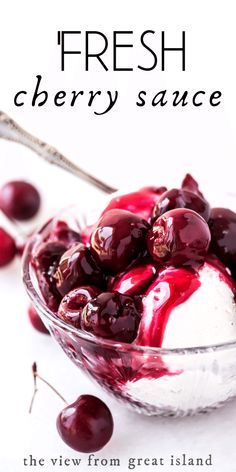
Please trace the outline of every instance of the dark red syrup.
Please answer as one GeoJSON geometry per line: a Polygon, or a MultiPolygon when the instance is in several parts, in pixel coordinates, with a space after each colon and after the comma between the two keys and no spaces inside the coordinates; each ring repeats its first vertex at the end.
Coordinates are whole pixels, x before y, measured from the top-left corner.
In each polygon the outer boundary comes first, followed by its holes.
{"type": "Polygon", "coordinates": [[[187,300],[200,286],[200,282],[198,272],[193,270],[182,268],[173,268],[169,269],[165,269],[160,272],[157,279],[153,283],[148,290],[143,300],[143,313],[138,334],[134,344],[153,347],[161,347],[169,317],[174,308],[187,300]],[[146,321],[150,313],[151,321],[148,327],[146,325],[146,321]]]}

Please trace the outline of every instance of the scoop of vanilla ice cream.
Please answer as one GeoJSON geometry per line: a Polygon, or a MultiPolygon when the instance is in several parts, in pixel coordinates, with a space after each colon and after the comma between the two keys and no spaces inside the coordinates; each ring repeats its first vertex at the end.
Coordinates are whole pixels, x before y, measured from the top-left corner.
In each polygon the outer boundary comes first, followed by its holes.
{"type": "MultiPolygon", "coordinates": [[[[235,284],[224,268],[206,261],[197,274],[198,285],[194,285],[192,292],[187,298],[180,298],[171,308],[171,285],[175,285],[175,279],[183,274],[173,269],[173,281],[168,277],[171,271],[165,273],[153,283],[144,301],[144,311],[136,344],[144,345],[149,339],[153,347],[160,337],[154,333],[158,330],[158,322],[164,322],[161,310],[169,302],[168,315],[163,324],[164,328],[161,345],[162,348],[178,348],[197,347],[227,342],[236,341],[236,323],[235,284]],[[153,322],[153,317],[157,318],[157,323],[153,322]]],[[[234,358],[230,349],[216,351],[212,349],[204,351],[196,349],[193,354],[179,356],[176,352],[170,355],[160,354],[158,359],[157,366],[163,365],[163,374],[155,376],[155,368],[151,369],[148,375],[145,371],[138,378],[127,382],[125,386],[125,394],[134,401],[147,405],[150,410],[158,408],[165,415],[185,414],[210,409],[236,395],[236,368],[234,358]]],[[[181,283],[177,288],[181,288],[181,283]]]]}
{"type": "Polygon", "coordinates": [[[165,329],[162,345],[163,348],[171,348],[192,347],[222,343],[236,340],[236,308],[233,287],[219,269],[206,262],[199,271],[200,286],[186,301],[173,308],[165,329]]]}
{"type": "Polygon", "coordinates": [[[138,334],[135,343],[154,347],[171,348],[185,348],[210,345],[236,340],[236,318],[235,283],[227,272],[225,267],[207,260],[202,267],[196,272],[183,268],[171,268],[161,271],[156,279],[149,288],[143,300],[143,312],[138,334]]]}

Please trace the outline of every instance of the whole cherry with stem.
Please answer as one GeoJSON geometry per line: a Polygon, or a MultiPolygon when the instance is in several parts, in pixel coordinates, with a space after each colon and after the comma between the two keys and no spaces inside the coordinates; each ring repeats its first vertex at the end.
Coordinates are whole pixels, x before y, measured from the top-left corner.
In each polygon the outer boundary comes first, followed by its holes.
{"type": "Polygon", "coordinates": [[[38,390],[37,385],[37,378],[43,382],[57,394],[66,405],[66,406],[59,414],[56,422],[59,435],[66,444],[77,451],[86,453],[95,452],[103,448],[109,441],[113,433],[113,420],[111,412],[104,402],[98,398],[92,395],[82,395],[77,398],[74,403],[69,404],[55,388],[51,384],[38,374],[36,361],[32,364],[32,369],[34,381],[34,391],[30,406],[29,413],[31,413],[35,397],[38,390]]]}

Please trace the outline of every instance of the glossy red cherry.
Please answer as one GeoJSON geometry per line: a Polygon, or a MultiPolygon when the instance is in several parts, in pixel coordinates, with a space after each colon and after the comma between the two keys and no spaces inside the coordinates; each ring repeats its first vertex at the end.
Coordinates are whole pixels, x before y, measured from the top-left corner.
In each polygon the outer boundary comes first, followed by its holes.
{"type": "Polygon", "coordinates": [[[185,189],[172,189],[163,193],[155,205],[153,213],[153,217],[156,218],[160,216],[166,212],[178,208],[188,208],[193,210],[199,214],[207,221],[208,221],[210,213],[210,208],[208,202],[203,198],[197,194],[185,189]]]}
{"type": "Polygon", "coordinates": [[[209,221],[209,225],[211,233],[211,244],[210,249],[224,264],[230,268],[234,276],[236,275],[236,213],[228,209],[224,208],[212,208],[209,221]]]}
{"type": "Polygon", "coordinates": [[[37,312],[33,306],[34,305],[30,305],[28,309],[28,316],[31,323],[34,328],[38,331],[45,334],[50,334],[48,330],[42,321],[40,317],[37,312]]]}
{"type": "Polygon", "coordinates": [[[150,284],[154,278],[157,272],[156,267],[152,264],[145,264],[133,268],[123,274],[116,277],[111,284],[110,287],[112,291],[117,291],[122,294],[131,295],[138,295],[144,293],[144,292],[150,284]]]}
{"type": "Polygon", "coordinates": [[[76,231],[70,228],[66,222],[59,220],[53,224],[52,232],[51,230],[50,237],[50,241],[57,241],[63,243],[68,249],[73,244],[81,241],[81,234],[76,231]]]}
{"type": "Polygon", "coordinates": [[[46,272],[51,275],[57,264],[62,254],[65,252],[66,248],[63,243],[50,241],[49,242],[43,243],[38,246],[33,254],[32,259],[33,264],[42,272],[46,272]]]}
{"type": "Polygon", "coordinates": [[[60,259],[57,269],[54,276],[54,279],[56,283],[57,289],[62,296],[64,296],[74,288],[84,285],[89,285],[102,286],[104,281],[103,274],[96,264],[92,256],[89,248],[80,243],[74,245],[64,253],[60,259]]]}
{"type": "Polygon", "coordinates": [[[81,395],[75,402],[62,410],[57,419],[57,428],[61,437],[66,444],[77,451],[86,453],[95,452],[103,448],[109,441],[113,433],[113,419],[110,411],[103,401],[96,397],[91,395],[81,395]]]}
{"type": "Polygon", "coordinates": [[[175,209],[166,213],[157,219],[154,224],[148,235],[148,248],[153,259],[163,264],[176,266],[197,264],[201,264],[205,259],[209,246],[211,237],[209,228],[205,220],[197,213],[188,209],[175,209]]]}
{"type": "Polygon", "coordinates": [[[85,246],[89,246],[90,240],[90,239],[92,232],[93,231],[95,226],[93,225],[89,225],[82,229],[81,234],[81,241],[85,246]]]}
{"type": "Polygon", "coordinates": [[[106,212],[99,220],[96,228],[91,235],[91,251],[94,258],[99,266],[108,273],[115,274],[125,270],[133,260],[143,255],[146,249],[146,236],[149,226],[147,222],[136,215],[128,211],[116,209],[106,212]]]}
{"type": "Polygon", "coordinates": [[[49,308],[54,311],[57,311],[61,298],[62,298],[56,287],[56,282],[54,278],[54,274],[56,270],[61,256],[66,250],[65,245],[59,242],[48,242],[40,244],[40,245],[32,255],[32,264],[35,268],[39,286],[41,292],[49,308]]]}
{"type": "Polygon", "coordinates": [[[76,288],[65,295],[60,304],[58,311],[58,317],[64,321],[72,325],[76,328],[81,328],[81,317],[82,311],[85,306],[91,299],[96,297],[101,292],[98,288],[91,286],[86,286],[82,287],[76,288]]]}
{"type": "Polygon", "coordinates": [[[119,209],[129,211],[139,216],[144,219],[148,220],[152,213],[153,208],[155,203],[163,192],[167,190],[166,187],[144,187],[138,191],[118,196],[113,198],[103,212],[102,215],[108,211],[114,209],[119,209]]]}
{"type": "Polygon", "coordinates": [[[132,297],[121,294],[117,292],[105,292],[107,293],[102,293],[87,303],[82,313],[81,325],[82,329],[92,333],[97,336],[123,342],[131,343],[135,339],[140,321],[140,314],[137,305],[132,297]]]}
{"type": "Polygon", "coordinates": [[[6,266],[8,264],[13,260],[16,254],[16,245],[14,240],[11,235],[7,232],[1,227],[0,228],[0,267],[6,266]]]}
{"type": "Polygon", "coordinates": [[[35,187],[29,183],[24,181],[11,181],[7,183],[1,188],[0,193],[0,206],[3,212],[10,218],[18,220],[27,220],[35,216],[39,209],[40,205],[40,197],[39,193],[35,187]]]}

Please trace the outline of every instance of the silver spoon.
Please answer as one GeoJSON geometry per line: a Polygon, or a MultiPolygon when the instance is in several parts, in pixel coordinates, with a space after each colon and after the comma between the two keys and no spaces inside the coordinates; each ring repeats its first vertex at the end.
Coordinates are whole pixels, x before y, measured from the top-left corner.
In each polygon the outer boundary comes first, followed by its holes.
{"type": "Polygon", "coordinates": [[[90,183],[94,186],[100,189],[106,193],[110,194],[116,191],[116,189],[112,187],[88,173],[72,162],[58,151],[57,149],[42,141],[29,133],[22,128],[11,118],[4,112],[0,111],[0,138],[19,143],[31,149],[42,158],[51,164],[53,164],[74,175],[90,183]]]}

